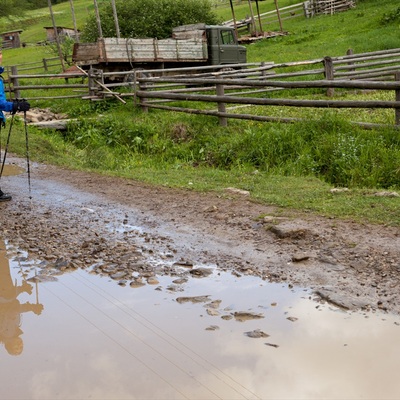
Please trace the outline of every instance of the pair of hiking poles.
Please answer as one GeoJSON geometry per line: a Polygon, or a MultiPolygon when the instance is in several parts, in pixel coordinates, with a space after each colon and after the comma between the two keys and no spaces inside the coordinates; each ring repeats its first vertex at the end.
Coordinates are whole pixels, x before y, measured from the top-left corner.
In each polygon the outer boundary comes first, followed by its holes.
{"type": "MultiPolygon", "coordinates": [[[[15,117],[15,112],[12,116],[8,131],[6,143],[4,151],[3,159],[1,161],[1,150],[2,152],[1,144],[2,140],[1,136],[1,132],[3,127],[0,123],[0,156],[1,164],[0,175],[0,179],[2,177],[9,146],[11,134],[15,117]]],[[[26,111],[24,111],[24,127],[25,133],[26,151],[27,171],[28,177],[29,197],[31,200],[31,186],[30,167],[29,148],[28,131],[26,115],[26,111]]]]}

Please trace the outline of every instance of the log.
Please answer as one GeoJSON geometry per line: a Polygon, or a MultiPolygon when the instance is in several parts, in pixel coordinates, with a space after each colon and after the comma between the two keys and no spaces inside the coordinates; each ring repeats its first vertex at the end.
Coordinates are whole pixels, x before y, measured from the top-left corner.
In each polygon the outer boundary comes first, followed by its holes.
{"type": "Polygon", "coordinates": [[[38,127],[36,128],[43,129],[65,130],[66,130],[68,122],[72,121],[72,119],[65,119],[61,120],[42,121],[38,122],[30,123],[27,125],[38,127]]]}

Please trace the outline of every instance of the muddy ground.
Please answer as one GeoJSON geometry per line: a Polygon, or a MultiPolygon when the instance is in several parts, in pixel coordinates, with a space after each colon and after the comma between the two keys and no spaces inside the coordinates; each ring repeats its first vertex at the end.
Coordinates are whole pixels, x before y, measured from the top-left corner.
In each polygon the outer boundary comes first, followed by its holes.
{"type": "MultiPolygon", "coordinates": [[[[400,229],[324,218],[254,203],[247,195],[227,189],[222,195],[150,186],[136,181],[62,169],[51,166],[32,164],[31,169],[31,192],[28,191],[27,173],[2,178],[2,188],[13,195],[12,202],[0,204],[2,210],[0,218],[3,238],[14,249],[26,250],[20,257],[38,260],[39,279],[50,279],[54,275],[66,273],[78,268],[90,269],[95,273],[110,276],[118,284],[136,286],[157,283],[157,276],[164,274],[176,275],[177,291],[179,282],[191,276],[207,276],[207,269],[215,267],[239,275],[256,275],[273,282],[284,282],[293,287],[312,288],[314,301],[327,301],[345,309],[382,310],[400,314],[400,229]]],[[[9,156],[8,163],[24,165],[24,160],[9,156]]]]}

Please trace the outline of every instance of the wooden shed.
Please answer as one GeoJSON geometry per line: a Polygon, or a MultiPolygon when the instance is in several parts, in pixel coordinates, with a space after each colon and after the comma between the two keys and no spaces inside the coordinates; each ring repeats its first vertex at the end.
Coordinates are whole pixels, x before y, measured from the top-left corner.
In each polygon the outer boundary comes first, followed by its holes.
{"type": "MultiPolygon", "coordinates": [[[[65,27],[57,26],[56,28],[59,39],[62,41],[67,37],[77,40],[79,39],[79,31],[78,34],[78,38],[74,29],[65,27]]],[[[46,31],[46,40],[51,43],[56,41],[56,37],[55,30],[53,26],[49,27],[43,27],[46,31]]]]}
{"type": "Polygon", "coordinates": [[[21,47],[20,34],[23,30],[16,30],[14,31],[0,33],[1,41],[1,47],[4,49],[19,48],[21,47]]]}

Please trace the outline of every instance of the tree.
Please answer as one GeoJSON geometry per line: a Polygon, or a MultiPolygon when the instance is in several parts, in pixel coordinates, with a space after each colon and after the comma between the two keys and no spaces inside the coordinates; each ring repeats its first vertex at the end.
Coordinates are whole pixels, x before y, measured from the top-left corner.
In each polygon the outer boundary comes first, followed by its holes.
{"type": "MultiPolygon", "coordinates": [[[[199,23],[216,24],[218,20],[215,14],[212,10],[212,5],[210,0],[116,0],[116,6],[121,36],[132,38],[155,37],[161,39],[170,37],[172,33],[172,28],[178,26],[188,24],[199,23]]],[[[114,20],[111,3],[109,3],[100,8],[100,17],[103,35],[105,37],[115,37],[116,33],[114,20]]],[[[98,34],[96,17],[93,13],[86,21],[82,34],[82,41],[92,42],[98,38],[98,34]]]]}

